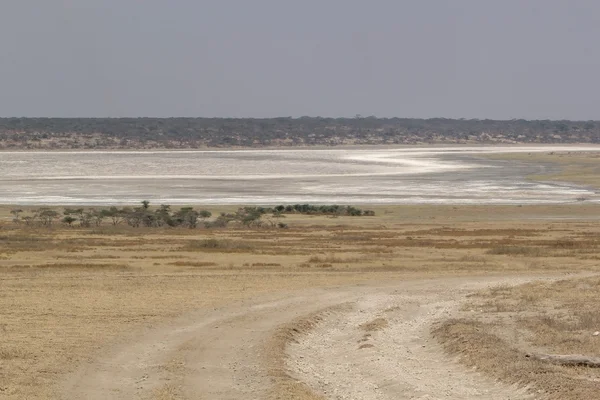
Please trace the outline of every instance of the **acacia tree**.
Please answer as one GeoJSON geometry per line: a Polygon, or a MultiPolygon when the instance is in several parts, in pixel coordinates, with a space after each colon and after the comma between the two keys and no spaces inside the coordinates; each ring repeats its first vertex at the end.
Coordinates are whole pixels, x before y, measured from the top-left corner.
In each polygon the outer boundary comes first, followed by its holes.
{"type": "Polygon", "coordinates": [[[141,211],[142,215],[142,223],[143,223],[145,227],[152,227],[156,225],[157,225],[157,219],[155,215],[151,213],[146,209],[142,209],[141,211]]]}
{"type": "Polygon", "coordinates": [[[210,218],[212,215],[213,214],[209,211],[205,210],[201,210],[199,213],[199,217],[201,218],[204,223],[206,223],[206,220],[210,218]]]}
{"type": "Polygon", "coordinates": [[[101,214],[105,217],[107,217],[111,219],[111,223],[115,226],[119,224],[123,221],[125,213],[125,211],[124,210],[120,210],[116,207],[112,205],[109,209],[105,209],[101,210],[101,214]]]}
{"type": "Polygon", "coordinates": [[[253,226],[260,227],[262,224],[261,218],[264,210],[254,207],[244,207],[239,209],[238,209],[235,215],[238,222],[245,226],[249,228],[253,226]]]}
{"type": "Polygon", "coordinates": [[[19,215],[24,211],[21,209],[14,209],[9,212],[14,216],[13,221],[15,223],[20,223],[19,215]]]}
{"type": "Polygon", "coordinates": [[[181,225],[186,226],[191,229],[197,227],[198,223],[198,219],[200,215],[199,212],[194,210],[193,207],[184,207],[177,211],[174,216],[176,220],[181,225]]]}
{"type": "Polygon", "coordinates": [[[145,213],[145,209],[138,207],[132,209],[128,207],[124,207],[122,211],[125,220],[129,226],[135,227],[139,227],[142,223],[145,213]]]}
{"type": "Polygon", "coordinates": [[[96,226],[98,226],[101,224],[103,217],[100,213],[93,209],[87,211],[82,208],[65,208],[63,212],[64,216],[73,217],[79,221],[79,225],[82,227],[90,227],[93,221],[96,226]]]}
{"type": "Polygon", "coordinates": [[[41,208],[36,211],[34,218],[36,218],[41,221],[41,223],[45,226],[51,226],[53,222],[59,215],[60,214],[56,211],[48,208],[41,208]]]}
{"type": "Polygon", "coordinates": [[[168,205],[162,204],[159,209],[158,208],[155,212],[156,221],[155,222],[158,227],[163,226],[166,224],[173,227],[173,223],[171,215],[170,205],[168,205]]]}
{"type": "Polygon", "coordinates": [[[72,216],[68,215],[62,219],[62,222],[71,227],[74,222],[78,219],[72,216]]]}
{"type": "Polygon", "coordinates": [[[13,209],[10,212],[15,218],[19,218],[19,214],[20,214],[24,211],[21,209],[13,209]]]}
{"type": "Polygon", "coordinates": [[[79,218],[83,213],[83,208],[77,208],[79,209],[71,208],[66,208],[62,211],[65,216],[65,218],[70,217],[74,220],[70,222],[69,225],[70,225],[77,220],[80,220],[80,225],[82,220],[79,218]]]}
{"type": "Polygon", "coordinates": [[[105,217],[105,215],[102,211],[104,210],[101,210],[91,209],[89,212],[90,218],[96,227],[102,226],[101,225],[105,217]]]}

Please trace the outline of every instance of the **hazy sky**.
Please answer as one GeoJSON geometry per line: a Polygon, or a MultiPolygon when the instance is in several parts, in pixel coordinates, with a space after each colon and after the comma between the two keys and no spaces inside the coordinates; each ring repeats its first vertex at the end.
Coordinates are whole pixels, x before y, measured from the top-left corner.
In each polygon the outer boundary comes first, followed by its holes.
{"type": "Polygon", "coordinates": [[[0,0],[0,116],[255,116],[367,116],[562,119],[600,119],[600,0],[212,0],[0,0]]]}

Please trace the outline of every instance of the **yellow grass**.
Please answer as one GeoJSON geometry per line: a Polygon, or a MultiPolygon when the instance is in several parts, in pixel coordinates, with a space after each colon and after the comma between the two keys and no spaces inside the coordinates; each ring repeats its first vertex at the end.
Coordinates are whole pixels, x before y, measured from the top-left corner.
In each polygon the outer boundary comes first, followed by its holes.
{"type": "Polygon", "coordinates": [[[591,186],[600,190],[600,153],[594,152],[547,152],[543,153],[522,153],[500,154],[490,154],[485,156],[489,158],[522,162],[538,165],[542,162],[559,168],[559,172],[551,174],[539,174],[529,176],[529,179],[539,181],[556,181],[569,182],[591,186]]]}
{"type": "MultiPolygon", "coordinates": [[[[276,291],[292,291],[310,287],[346,285],[368,280],[402,279],[412,276],[503,273],[530,273],[534,271],[598,271],[600,224],[588,218],[600,215],[600,206],[582,204],[575,206],[490,207],[486,206],[464,207],[388,206],[376,208],[377,217],[345,217],[291,216],[285,220],[291,227],[285,230],[259,229],[192,230],[188,229],[137,229],[107,226],[89,229],[55,227],[51,229],[16,226],[5,220],[0,225],[0,398],[12,399],[56,399],[56,385],[64,374],[101,352],[103,347],[137,329],[196,309],[209,308],[276,291]],[[536,249],[515,254],[497,249],[510,247],[536,249]],[[558,215],[580,218],[575,220],[554,219],[558,215]]],[[[155,399],[177,398],[177,388],[166,386],[156,392],[155,399]]],[[[281,383],[288,390],[297,392],[307,389],[286,381],[281,383]]],[[[0,217],[8,215],[9,207],[2,207],[0,217]]]]}
{"type": "Polygon", "coordinates": [[[447,350],[460,355],[463,362],[509,383],[532,385],[532,390],[550,399],[572,400],[597,397],[600,370],[580,367],[554,365],[527,358],[526,354],[568,354],[600,357],[600,337],[592,335],[600,329],[600,309],[597,305],[600,288],[600,277],[559,281],[555,283],[535,283],[514,287],[498,287],[477,294],[465,307],[465,314],[463,318],[447,321],[438,326],[433,333],[444,343],[447,350]]]}

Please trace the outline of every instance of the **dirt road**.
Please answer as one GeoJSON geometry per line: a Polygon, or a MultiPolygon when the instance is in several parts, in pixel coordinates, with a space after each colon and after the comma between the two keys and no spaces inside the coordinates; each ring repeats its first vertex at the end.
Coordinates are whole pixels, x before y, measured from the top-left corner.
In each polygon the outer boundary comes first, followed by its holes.
{"type": "Polygon", "coordinates": [[[463,277],[457,278],[411,280],[311,290],[293,294],[281,294],[229,306],[225,308],[199,312],[136,333],[105,350],[102,357],[90,361],[67,378],[62,386],[64,399],[212,399],[266,399],[271,391],[272,379],[269,375],[268,360],[274,357],[286,357],[286,364],[292,378],[303,382],[326,399],[514,399],[529,398],[523,390],[499,384],[463,367],[447,356],[429,335],[430,326],[436,320],[452,316],[468,293],[489,286],[504,283],[519,284],[536,278],[463,277]],[[302,317],[342,304],[347,305],[335,311],[324,311],[320,324],[288,346],[286,354],[273,354],[276,350],[269,347],[269,340],[278,327],[302,317]]]}

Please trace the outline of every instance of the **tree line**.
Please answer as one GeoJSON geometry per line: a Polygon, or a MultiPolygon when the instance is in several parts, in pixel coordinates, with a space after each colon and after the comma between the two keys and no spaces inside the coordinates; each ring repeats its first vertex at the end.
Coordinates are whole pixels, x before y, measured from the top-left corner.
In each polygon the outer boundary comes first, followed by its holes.
{"type": "Polygon", "coordinates": [[[254,118],[0,118],[0,149],[101,149],[178,148],[225,147],[241,146],[246,147],[316,145],[363,144],[483,143],[600,143],[600,121],[505,120],[432,118],[428,119],[400,118],[382,118],[357,116],[353,118],[289,117],[260,119],[254,118]]]}
{"type": "Polygon", "coordinates": [[[233,224],[246,227],[268,227],[285,229],[289,226],[280,220],[287,214],[326,215],[334,217],[341,216],[375,216],[374,210],[363,210],[353,206],[296,204],[297,205],[279,205],[275,207],[240,207],[234,212],[228,213],[222,212],[214,218],[212,213],[207,210],[197,210],[192,207],[183,207],[173,211],[170,205],[163,204],[155,208],[150,208],[150,201],[144,200],[139,207],[120,207],[112,206],[108,208],[63,208],[61,212],[54,208],[44,207],[25,213],[23,209],[17,208],[11,210],[14,223],[30,226],[42,226],[49,227],[59,223],[71,227],[77,226],[83,228],[98,227],[106,223],[113,225],[127,225],[134,228],[145,227],[183,227],[192,229],[200,227],[209,228],[223,228],[233,224]]]}

